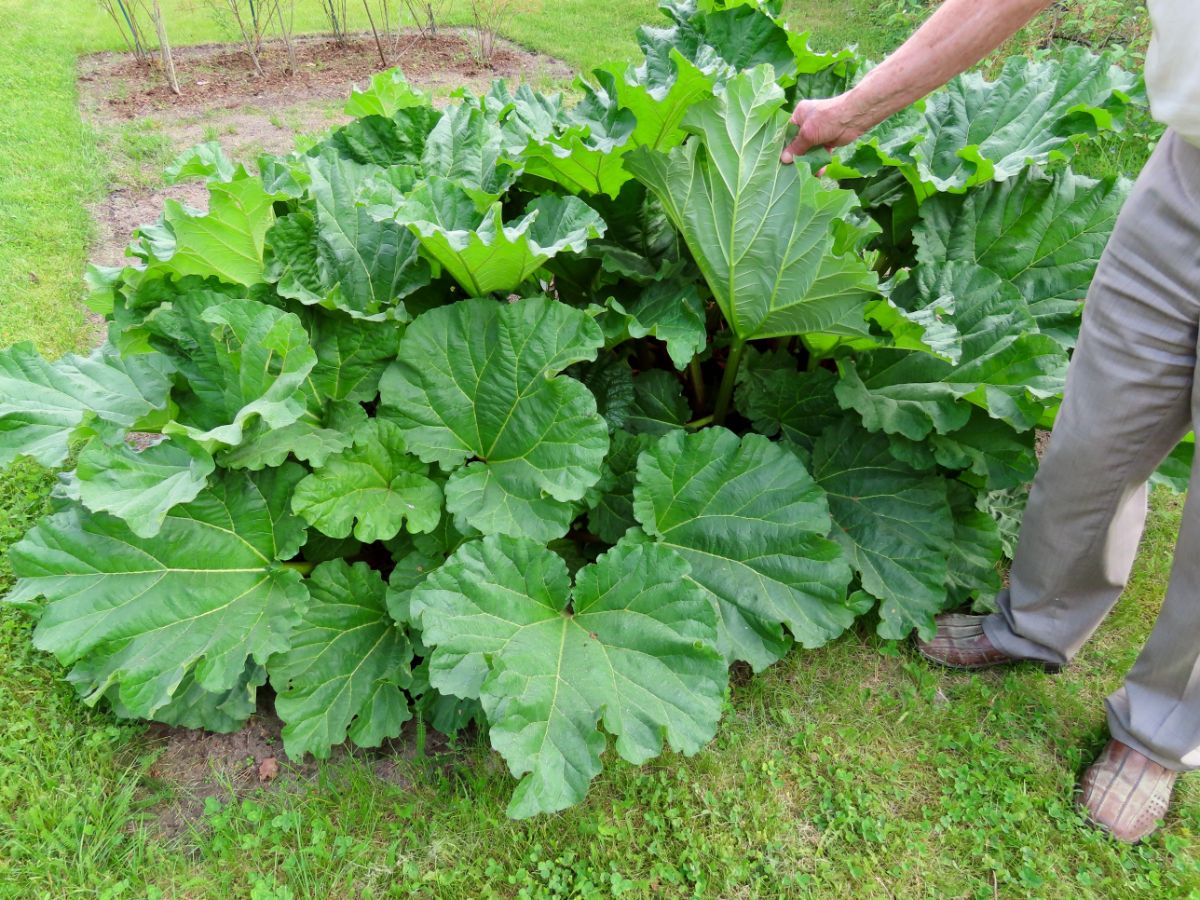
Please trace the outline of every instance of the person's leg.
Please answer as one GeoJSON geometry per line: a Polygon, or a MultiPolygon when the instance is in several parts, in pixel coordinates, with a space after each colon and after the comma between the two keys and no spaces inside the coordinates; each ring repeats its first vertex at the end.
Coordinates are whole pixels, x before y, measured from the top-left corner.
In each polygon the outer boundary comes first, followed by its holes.
{"type": "MultiPolygon", "coordinates": [[[[1173,772],[1200,768],[1200,490],[1192,490],[1187,498],[1166,598],[1149,639],[1121,688],[1107,699],[1109,729],[1113,737],[1173,772]]],[[[1200,486],[1200,457],[1196,458],[1191,475],[1193,485],[1200,486]]],[[[1200,421],[1200,385],[1193,395],[1194,414],[1200,421]]]]}
{"type": "Polygon", "coordinates": [[[1200,301],[1200,151],[1168,132],[1145,168],[1121,214],[1089,292],[1080,339],[1069,369],[1064,403],[1029,498],[1008,588],[998,598],[999,612],[982,622],[987,641],[1006,655],[1060,664],[1070,659],[1111,609],[1128,578],[1145,518],[1145,483],[1155,468],[1190,427],[1200,301]]]}

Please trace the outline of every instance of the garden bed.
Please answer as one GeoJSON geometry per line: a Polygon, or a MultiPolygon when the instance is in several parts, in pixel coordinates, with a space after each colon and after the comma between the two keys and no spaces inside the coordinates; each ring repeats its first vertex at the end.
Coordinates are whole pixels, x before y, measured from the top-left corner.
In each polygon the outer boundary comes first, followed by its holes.
{"type": "Polygon", "coordinates": [[[159,67],[138,64],[128,53],[98,53],[79,60],[80,94],[86,109],[94,110],[102,120],[122,120],[237,108],[250,104],[274,110],[319,99],[343,100],[352,82],[362,82],[383,68],[401,67],[410,81],[428,89],[465,87],[483,89],[495,78],[519,77],[535,81],[570,78],[572,72],[564,63],[506,42],[499,42],[490,67],[478,64],[466,35],[456,30],[443,30],[433,36],[401,35],[398,50],[383,67],[374,43],[368,36],[353,36],[345,46],[326,36],[298,38],[293,41],[300,71],[294,77],[288,73],[286,55],[281,42],[266,42],[260,59],[265,75],[257,76],[245,52],[233,44],[212,44],[179,48],[173,52],[182,94],[173,96],[159,67]]]}

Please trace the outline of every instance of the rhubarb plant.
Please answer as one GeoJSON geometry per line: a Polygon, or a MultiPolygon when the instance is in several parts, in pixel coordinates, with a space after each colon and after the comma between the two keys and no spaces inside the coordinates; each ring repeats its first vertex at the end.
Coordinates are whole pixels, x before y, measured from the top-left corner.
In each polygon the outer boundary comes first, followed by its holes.
{"type": "Polygon", "coordinates": [[[831,158],[823,151],[781,167],[793,101],[843,90],[865,66],[852,50],[821,55],[781,22],[777,4],[750,0],[666,0],[667,26],[640,29],[641,62],[606,66],[580,80],[577,103],[502,83],[438,109],[398,71],[378,76],[347,105],[353,119],[301,151],[236,165],[211,143],[177,159],[169,175],[207,181],[207,213],[168,200],[159,219],[135,231],[125,266],[90,271],[91,304],[108,319],[108,341],[89,356],[46,361],[25,344],[0,350],[0,465],[22,455],[63,470],[52,513],[9,552],[18,583],[8,598],[39,618],[33,641],[62,661],[83,702],[176,725],[232,731],[272,697],[288,755],[323,757],[343,741],[376,748],[416,717],[439,729],[483,728],[519,782],[509,811],[516,817],[556,811],[582,800],[608,749],[636,765],[665,750],[694,754],[715,734],[733,663],[764,669],[795,647],[816,648],[859,626],[890,639],[929,634],[938,611],[992,598],[1036,464],[1035,433],[1053,422],[1084,295],[1129,185],[1073,174],[1068,161],[1079,141],[1120,124],[1133,81],[1105,60],[1077,49],[1060,63],[1011,60],[993,81],[969,74],[831,158]]]}

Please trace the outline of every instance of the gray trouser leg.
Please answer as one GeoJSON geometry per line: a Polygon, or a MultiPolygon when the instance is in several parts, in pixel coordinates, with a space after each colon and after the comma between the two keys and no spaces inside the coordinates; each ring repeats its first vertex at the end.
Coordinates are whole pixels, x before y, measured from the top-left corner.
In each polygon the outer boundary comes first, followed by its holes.
{"type": "MultiPolygon", "coordinates": [[[[1120,216],[1089,293],[1079,342],[1070,367],[1063,406],[1029,499],[1008,589],[998,597],[999,612],[984,623],[990,642],[1012,655],[1062,664],[1072,657],[1109,612],[1127,581],[1145,519],[1146,479],[1189,428],[1200,403],[1193,398],[1200,319],[1200,151],[1169,132],[1146,166],[1120,216]]],[[[1113,734],[1165,765],[1177,768],[1200,764],[1200,509],[1188,502],[1164,613],[1124,688],[1109,699],[1113,734]]]]}

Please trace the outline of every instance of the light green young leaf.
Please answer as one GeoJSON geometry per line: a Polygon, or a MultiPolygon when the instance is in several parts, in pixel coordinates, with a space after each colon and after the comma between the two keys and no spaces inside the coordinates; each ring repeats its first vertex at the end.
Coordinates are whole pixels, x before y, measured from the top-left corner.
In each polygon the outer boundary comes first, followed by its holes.
{"type": "Polygon", "coordinates": [[[833,393],[837,377],[825,368],[801,373],[796,368],[796,359],[791,353],[781,352],[772,355],[760,354],[744,358],[734,399],[738,412],[752,422],[755,431],[770,437],[779,434],[790,443],[808,450],[823,430],[846,416],[833,393]]]}
{"type": "Polygon", "coordinates": [[[328,457],[349,447],[357,430],[368,422],[367,414],[360,404],[347,400],[322,403],[308,395],[305,411],[296,421],[281,427],[272,427],[260,418],[249,426],[240,445],[222,450],[217,455],[217,461],[222,467],[255,471],[280,466],[290,455],[315,467],[323,465],[328,457]]]}
{"type": "Polygon", "coordinates": [[[404,690],[411,682],[412,647],[405,633],[389,615],[385,603],[386,588],[380,575],[365,564],[336,560],[318,565],[306,581],[311,599],[292,635],[290,649],[272,657],[268,665],[272,685],[277,690],[276,711],[285,724],[282,734],[285,750],[295,760],[310,752],[317,758],[328,758],[331,747],[342,744],[347,737],[360,747],[378,747],[385,739],[396,737],[411,715],[404,690]]]}
{"type": "Polygon", "coordinates": [[[463,288],[469,296],[481,296],[497,291],[510,292],[527,280],[550,259],[561,252],[582,252],[588,240],[604,235],[605,225],[596,213],[578,198],[545,194],[530,202],[521,218],[507,226],[502,219],[502,207],[498,200],[480,212],[471,196],[455,183],[433,176],[401,200],[396,208],[376,203],[371,206],[371,215],[392,217],[409,226],[418,237],[427,255],[441,265],[463,288]]]}
{"type": "Polygon", "coordinates": [[[1032,430],[1018,432],[1006,423],[992,418],[983,410],[973,407],[968,424],[947,435],[932,433],[923,441],[912,441],[900,435],[889,435],[893,456],[919,469],[930,469],[936,464],[949,469],[969,470],[982,479],[992,490],[1012,488],[1030,483],[1037,471],[1037,459],[1035,449],[1036,432],[1032,430]]]}
{"type": "Polygon", "coordinates": [[[43,595],[48,601],[33,638],[37,648],[55,653],[63,664],[80,664],[92,689],[86,699],[93,704],[116,684],[120,703],[136,716],[151,717],[172,700],[189,670],[200,688],[216,693],[230,690],[243,678],[248,657],[264,665],[271,654],[286,650],[308,596],[299,574],[279,566],[276,561],[294,556],[304,538],[304,524],[287,513],[289,494],[303,471],[291,466],[252,477],[223,473],[191,503],[171,509],[156,537],[140,538],[118,518],[70,507],[46,519],[9,551],[18,583],[8,600],[25,604],[43,595]]]}
{"type": "Polygon", "coordinates": [[[633,509],[633,493],[637,480],[637,463],[640,453],[654,443],[654,437],[648,434],[634,434],[619,429],[612,434],[610,451],[603,464],[601,479],[590,489],[586,500],[588,507],[588,527],[591,532],[610,544],[616,544],[630,529],[638,525],[633,509]]]}
{"type": "Polygon", "coordinates": [[[409,532],[430,532],[441,518],[442,490],[429,476],[429,466],[407,453],[403,434],[398,426],[386,420],[372,419],[355,433],[351,447],[331,457],[298,484],[292,499],[292,510],[324,534],[337,538],[348,537],[353,526],[354,537],[365,543],[392,538],[406,525],[409,532]]]}
{"type": "Polygon", "coordinates": [[[172,199],[165,200],[161,229],[141,228],[139,232],[151,255],[149,272],[182,277],[192,275],[217,278],[230,284],[250,286],[263,281],[265,236],[274,219],[273,201],[284,196],[266,192],[260,179],[248,175],[229,182],[212,181],[208,184],[209,204],[207,213],[199,213],[172,199]]]}
{"type": "Polygon", "coordinates": [[[614,81],[615,93],[619,104],[633,113],[637,123],[629,140],[630,146],[646,146],[655,151],[664,152],[683,142],[687,135],[679,125],[688,109],[713,94],[715,75],[704,72],[672,47],[667,53],[666,60],[673,68],[669,81],[653,80],[645,70],[619,64],[610,64],[599,70],[608,73],[614,81]]]}
{"type": "Polygon", "coordinates": [[[647,533],[682,556],[692,566],[689,578],[706,590],[721,615],[720,646],[727,661],[743,659],[760,671],[781,657],[790,643],[783,626],[805,647],[819,647],[843,632],[856,616],[845,600],[851,571],[837,544],[825,538],[831,525],[825,496],[796,455],[756,434],[739,437],[722,428],[710,428],[687,436],[681,431],[670,432],[639,457],[633,512],[647,533]]]}
{"type": "Polygon", "coordinates": [[[618,755],[638,765],[662,753],[664,739],[677,751],[694,754],[715,734],[728,672],[717,649],[715,612],[701,591],[686,578],[687,564],[664,546],[622,543],[579,572],[573,591],[564,561],[550,550],[527,540],[495,535],[462,547],[412,594],[412,606],[422,625],[422,641],[433,648],[429,679],[437,690],[463,697],[480,697],[487,715],[491,741],[520,781],[507,811],[516,818],[557,811],[580,801],[600,769],[607,733],[614,736],[618,755]]]}
{"type": "Polygon", "coordinates": [[[190,148],[177,155],[164,171],[164,179],[167,184],[175,184],[188,179],[197,178],[221,182],[232,182],[238,174],[245,178],[245,169],[240,170],[230,161],[217,141],[209,141],[190,148]]]}
{"type": "Polygon", "coordinates": [[[947,584],[949,607],[958,606],[973,600],[986,606],[994,604],[994,598],[1002,587],[999,566],[1004,553],[998,524],[988,513],[977,508],[975,491],[959,481],[950,481],[948,494],[954,527],[954,536],[950,545],[949,564],[947,584]]]}
{"type": "Polygon", "coordinates": [[[730,79],[723,94],[694,106],[684,119],[683,128],[697,136],[665,155],[641,147],[626,155],[626,167],[656,195],[685,240],[735,335],[742,340],[816,332],[847,336],[868,336],[865,308],[876,292],[876,279],[869,266],[852,252],[836,253],[837,226],[858,203],[852,192],[827,188],[803,165],[781,167],[778,160],[789,118],[782,108],[783,94],[769,69],[760,68],[730,79]]]}
{"type": "Polygon", "coordinates": [[[38,354],[32,343],[24,342],[0,350],[0,468],[18,456],[28,455],[46,467],[58,467],[67,457],[71,440],[91,426],[121,435],[143,417],[167,407],[170,384],[168,377],[173,368],[169,360],[160,354],[135,355],[123,360],[108,343],[86,357],[68,355],[51,364],[38,354]]]}
{"type": "Polygon", "coordinates": [[[881,601],[879,635],[889,639],[904,638],[915,626],[924,637],[932,634],[934,616],[945,604],[949,551],[955,533],[944,479],[937,475],[925,475],[896,460],[890,453],[886,435],[866,433],[848,417],[822,434],[812,452],[812,473],[827,496],[834,524],[833,537],[845,550],[866,591],[881,601]]]}
{"type": "Polygon", "coordinates": [[[354,119],[372,115],[390,117],[399,110],[413,107],[428,106],[431,102],[428,95],[408,83],[402,71],[398,67],[374,74],[363,91],[353,87],[349,98],[343,109],[344,114],[354,119]]]}
{"type": "Polygon", "coordinates": [[[573,363],[593,359],[604,340],[599,328],[586,313],[546,298],[530,298],[509,305],[477,298],[426,312],[407,328],[396,360],[381,381],[382,415],[400,424],[409,452],[452,473],[446,488],[447,509],[465,525],[485,531],[527,536],[543,541],[562,536],[574,515],[574,505],[599,478],[601,464],[608,447],[608,428],[586,386],[558,373],[573,363]]]}
{"type": "Polygon", "coordinates": [[[197,291],[179,297],[155,310],[146,320],[146,325],[156,337],[155,343],[171,358],[178,370],[173,398],[180,408],[176,420],[163,431],[183,434],[214,450],[219,444],[234,448],[245,440],[245,430],[259,418],[273,429],[290,425],[305,413],[305,399],[301,390],[317,361],[306,332],[297,316],[257,302],[197,291]]]}
{"type": "Polygon", "coordinates": [[[560,116],[548,134],[533,134],[518,158],[526,174],[538,176],[563,187],[572,193],[606,194],[616,198],[622,185],[632,177],[622,166],[621,159],[637,123],[634,113],[619,103],[617,79],[611,72],[599,69],[594,72],[597,83],[577,82],[584,98],[573,108],[560,116]]]}
{"type": "Polygon", "coordinates": [[[70,495],[94,512],[106,512],[123,520],[138,537],[149,538],[158,533],[168,512],[177,505],[193,501],[204,488],[215,467],[212,455],[200,445],[184,436],[175,436],[137,452],[124,442],[113,445],[94,437],[80,453],[68,487],[70,495]]]}

